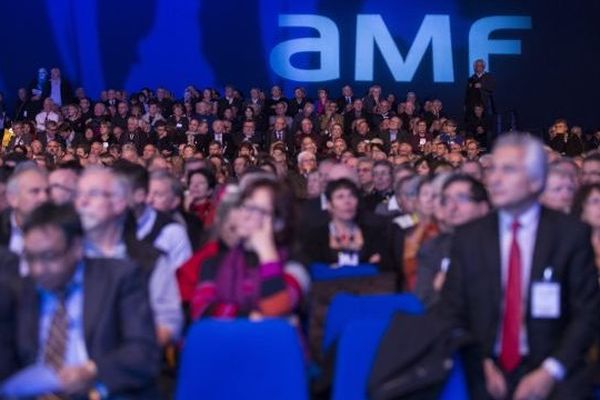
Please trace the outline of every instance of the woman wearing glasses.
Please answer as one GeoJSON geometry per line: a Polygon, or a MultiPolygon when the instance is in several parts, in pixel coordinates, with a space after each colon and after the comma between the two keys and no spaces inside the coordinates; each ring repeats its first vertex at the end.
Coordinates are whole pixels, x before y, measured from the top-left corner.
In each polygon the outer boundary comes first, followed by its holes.
{"type": "Polygon", "coordinates": [[[246,185],[242,182],[242,188],[237,207],[230,211],[226,223],[234,226],[230,231],[234,236],[229,238],[230,245],[219,243],[213,247],[213,254],[205,258],[200,267],[199,281],[191,303],[191,313],[193,320],[202,316],[223,317],[281,316],[290,314],[295,308],[308,281],[302,266],[290,260],[289,253],[291,218],[291,199],[280,183],[269,177],[259,175],[246,185]]]}

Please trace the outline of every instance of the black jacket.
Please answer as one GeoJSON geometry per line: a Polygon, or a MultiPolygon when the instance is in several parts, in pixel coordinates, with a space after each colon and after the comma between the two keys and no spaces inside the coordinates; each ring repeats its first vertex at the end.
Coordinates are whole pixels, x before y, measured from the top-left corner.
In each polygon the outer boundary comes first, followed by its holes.
{"type": "MultiPolygon", "coordinates": [[[[565,368],[568,376],[563,383],[568,383],[571,375],[583,365],[585,354],[597,336],[599,325],[600,296],[589,228],[574,218],[542,207],[540,214],[530,274],[528,294],[534,282],[542,280],[545,268],[553,268],[553,280],[560,284],[561,315],[554,319],[533,318],[530,307],[531,301],[527,301],[524,320],[529,348],[528,369],[538,368],[547,357],[555,357],[565,368]]],[[[465,329],[474,340],[477,358],[467,363],[466,370],[470,388],[473,393],[485,391],[481,381],[482,358],[493,357],[499,325],[502,318],[503,293],[501,279],[501,266],[498,213],[492,213],[487,216],[458,228],[451,246],[451,262],[437,311],[442,319],[451,326],[465,329]]]]}
{"type": "Polygon", "coordinates": [[[19,282],[18,266],[19,262],[18,257],[4,247],[0,247],[0,350],[0,382],[16,371],[18,367],[16,348],[16,329],[17,305],[19,282]]]}
{"type": "MultiPolygon", "coordinates": [[[[111,395],[121,395],[127,398],[142,399],[157,399],[156,384],[160,363],[160,351],[157,343],[152,312],[150,307],[148,294],[141,270],[128,261],[111,259],[85,259],[83,311],[84,339],[89,358],[96,363],[98,370],[97,380],[106,386],[111,395]]],[[[39,298],[33,280],[26,278],[20,296],[17,327],[18,357],[22,367],[37,361],[39,341],[39,298]]]]}

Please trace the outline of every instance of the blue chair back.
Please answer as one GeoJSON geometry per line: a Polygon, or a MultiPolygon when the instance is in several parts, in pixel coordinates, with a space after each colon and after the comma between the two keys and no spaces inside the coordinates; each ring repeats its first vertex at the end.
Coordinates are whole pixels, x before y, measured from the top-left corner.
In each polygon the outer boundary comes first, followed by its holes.
{"type": "MultiPolygon", "coordinates": [[[[366,392],[369,374],[376,356],[379,343],[391,319],[373,319],[355,320],[348,323],[339,340],[337,346],[335,368],[333,383],[332,400],[367,400],[366,392]]],[[[468,391],[462,363],[459,357],[455,355],[453,368],[440,396],[440,400],[469,400],[468,391]]]]}
{"type": "Polygon", "coordinates": [[[388,321],[395,312],[399,311],[414,314],[422,314],[424,311],[424,307],[418,298],[412,294],[380,295],[370,295],[360,296],[344,294],[339,294],[334,297],[329,307],[325,324],[325,328],[323,340],[323,347],[324,351],[328,350],[340,336],[346,326],[350,321],[358,319],[381,319],[388,321]]]}
{"type": "Polygon", "coordinates": [[[331,268],[331,265],[320,263],[313,263],[309,268],[312,281],[326,281],[344,278],[359,277],[372,276],[376,275],[380,272],[377,267],[371,264],[362,264],[355,266],[343,266],[336,268],[331,268]]]}
{"type": "Polygon", "coordinates": [[[359,320],[349,322],[340,339],[337,346],[332,395],[332,400],[366,400],[367,381],[376,355],[379,343],[391,319],[381,319],[359,320]]]}
{"type": "Polygon", "coordinates": [[[202,320],[192,326],[186,339],[182,355],[176,394],[176,400],[202,399],[207,400],[235,399],[248,400],[280,399],[303,400],[308,399],[308,394],[304,360],[297,330],[284,319],[272,319],[256,322],[240,319],[231,321],[213,320],[202,320]]]}

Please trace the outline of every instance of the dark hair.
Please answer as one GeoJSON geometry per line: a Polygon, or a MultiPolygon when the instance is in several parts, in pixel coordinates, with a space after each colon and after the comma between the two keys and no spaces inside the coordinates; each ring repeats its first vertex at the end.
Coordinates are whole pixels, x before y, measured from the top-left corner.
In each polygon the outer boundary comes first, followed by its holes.
{"type": "MultiPolygon", "coordinates": [[[[277,168],[275,164],[272,160],[272,159],[267,158],[263,158],[258,161],[257,166],[259,170],[264,171],[264,167],[268,167],[273,173],[275,175],[277,175],[277,168]]],[[[249,173],[249,170],[245,171],[249,173]]]]}
{"type": "Polygon", "coordinates": [[[189,186],[193,176],[197,174],[204,176],[207,182],[209,189],[214,189],[217,183],[215,175],[212,170],[211,170],[207,168],[201,168],[199,169],[193,170],[189,172],[187,179],[187,184],[189,188],[189,186]]]}
{"type": "Polygon", "coordinates": [[[75,148],[76,151],[78,148],[82,148],[85,154],[89,154],[90,150],[90,145],[85,143],[79,143],[75,148]]]}
{"type": "Polygon", "coordinates": [[[340,189],[347,189],[351,191],[354,196],[358,199],[360,198],[359,188],[357,186],[353,181],[347,178],[342,178],[328,182],[325,191],[326,200],[331,201],[334,192],[340,189]]]}
{"type": "Polygon", "coordinates": [[[429,167],[430,171],[433,170],[432,162],[426,157],[420,157],[413,162],[413,168],[416,170],[419,165],[425,163],[429,167]]]}
{"type": "Polygon", "coordinates": [[[47,202],[34,209],[24,222],[23,229],[24,235],[34,229],[52,226],[59,229],[63,234],[68,245],[72,244],[74,240],[83,236],[83,229],[78,215],[72,204],[56,205],[50,202],[47,202]]]}
{"type": "Polygon", "coordinates": [[[58,164],[58,165],[56,169],[59,170],[61,169],[70,170],[74,172],[78,175],[80,175],[83,170],[83,168],[81,164],[78,160],[71,160],[58,164]]]}
{"type": "Polygon", "coordinates": [[[571,210],[571,214],[577,217],[577,218],[581,218],[583,211],[583,204],[587,201],[588,197],[592,194],[593,191],[597,191],[600,192],[600,184],[596,183],[592,183],[594,184],[589,184],[581,186],[575,195],[573,201],[572,209],[571,210]]]}
{"type": "Polygon", "coordinates": [[[149,184],[149,172],[142,166],[122,159],[118,159],[111,167],[113,172],[126,180],[130,186],[132,193],[139,189],[142,189],[147,192],[149,184]]]}
{"type": "Polygon", "coordinates": [[[481,182],[469,175],[461,173],[451,175],[444,183],[442,187],[442,192],[446,190],[451,184],[462,182],[466,183],[470,185],[470,195],[473,202],[479,203],[484,202],[489,205],[489,198],[488,193],[485,187],[481,182]]]}
{"type": "Polygon", "coordinates": [[[70,123],[68,122],[63,122],[59,125],[58,130],[58,132],[70,132],[73,130],[70,123]]]}
{"type": "Polygon", "coordinates": [[[566,119],[562,118],[561,118],[554,120],[554,125],[561,123],[564,123],[566,125],[568,124],[566,119]]]}

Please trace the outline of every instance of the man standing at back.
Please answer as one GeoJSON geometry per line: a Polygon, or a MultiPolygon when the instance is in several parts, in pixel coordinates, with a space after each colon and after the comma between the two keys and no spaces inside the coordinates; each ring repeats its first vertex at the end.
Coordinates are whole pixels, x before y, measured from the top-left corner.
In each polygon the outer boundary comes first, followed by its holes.
{"type": "Polygon", "coordinates": [[[474,112],[474,107],[477,105],[483,105],[486,113],[489,115],[496,113],[493,94],[495,89],[495,80],[491,74],[486,71],[486,66],[485,61],[481,59],[476,59],[473,65],[474,74],[468,79],[465,100],[465,110],[468,116],[474,112]]]}
{"type": "Polygon", "coordinates": [[[589,229],[572,217],[541,207],[537,198],[543,190],[547,171],[547,159],[541,142],[527,135],[511,134],[499,138],[492,154],[492,164],[488,178],[490,198],[497,211],[457,229],[451,248],[451,263],[438,310],[451,327],[465,329],[474,342],[464,359],[472,398],[515,399],[587,399],[589,386],[584,358],[598,331],[598,309],[600,302],[589,229]]]}

